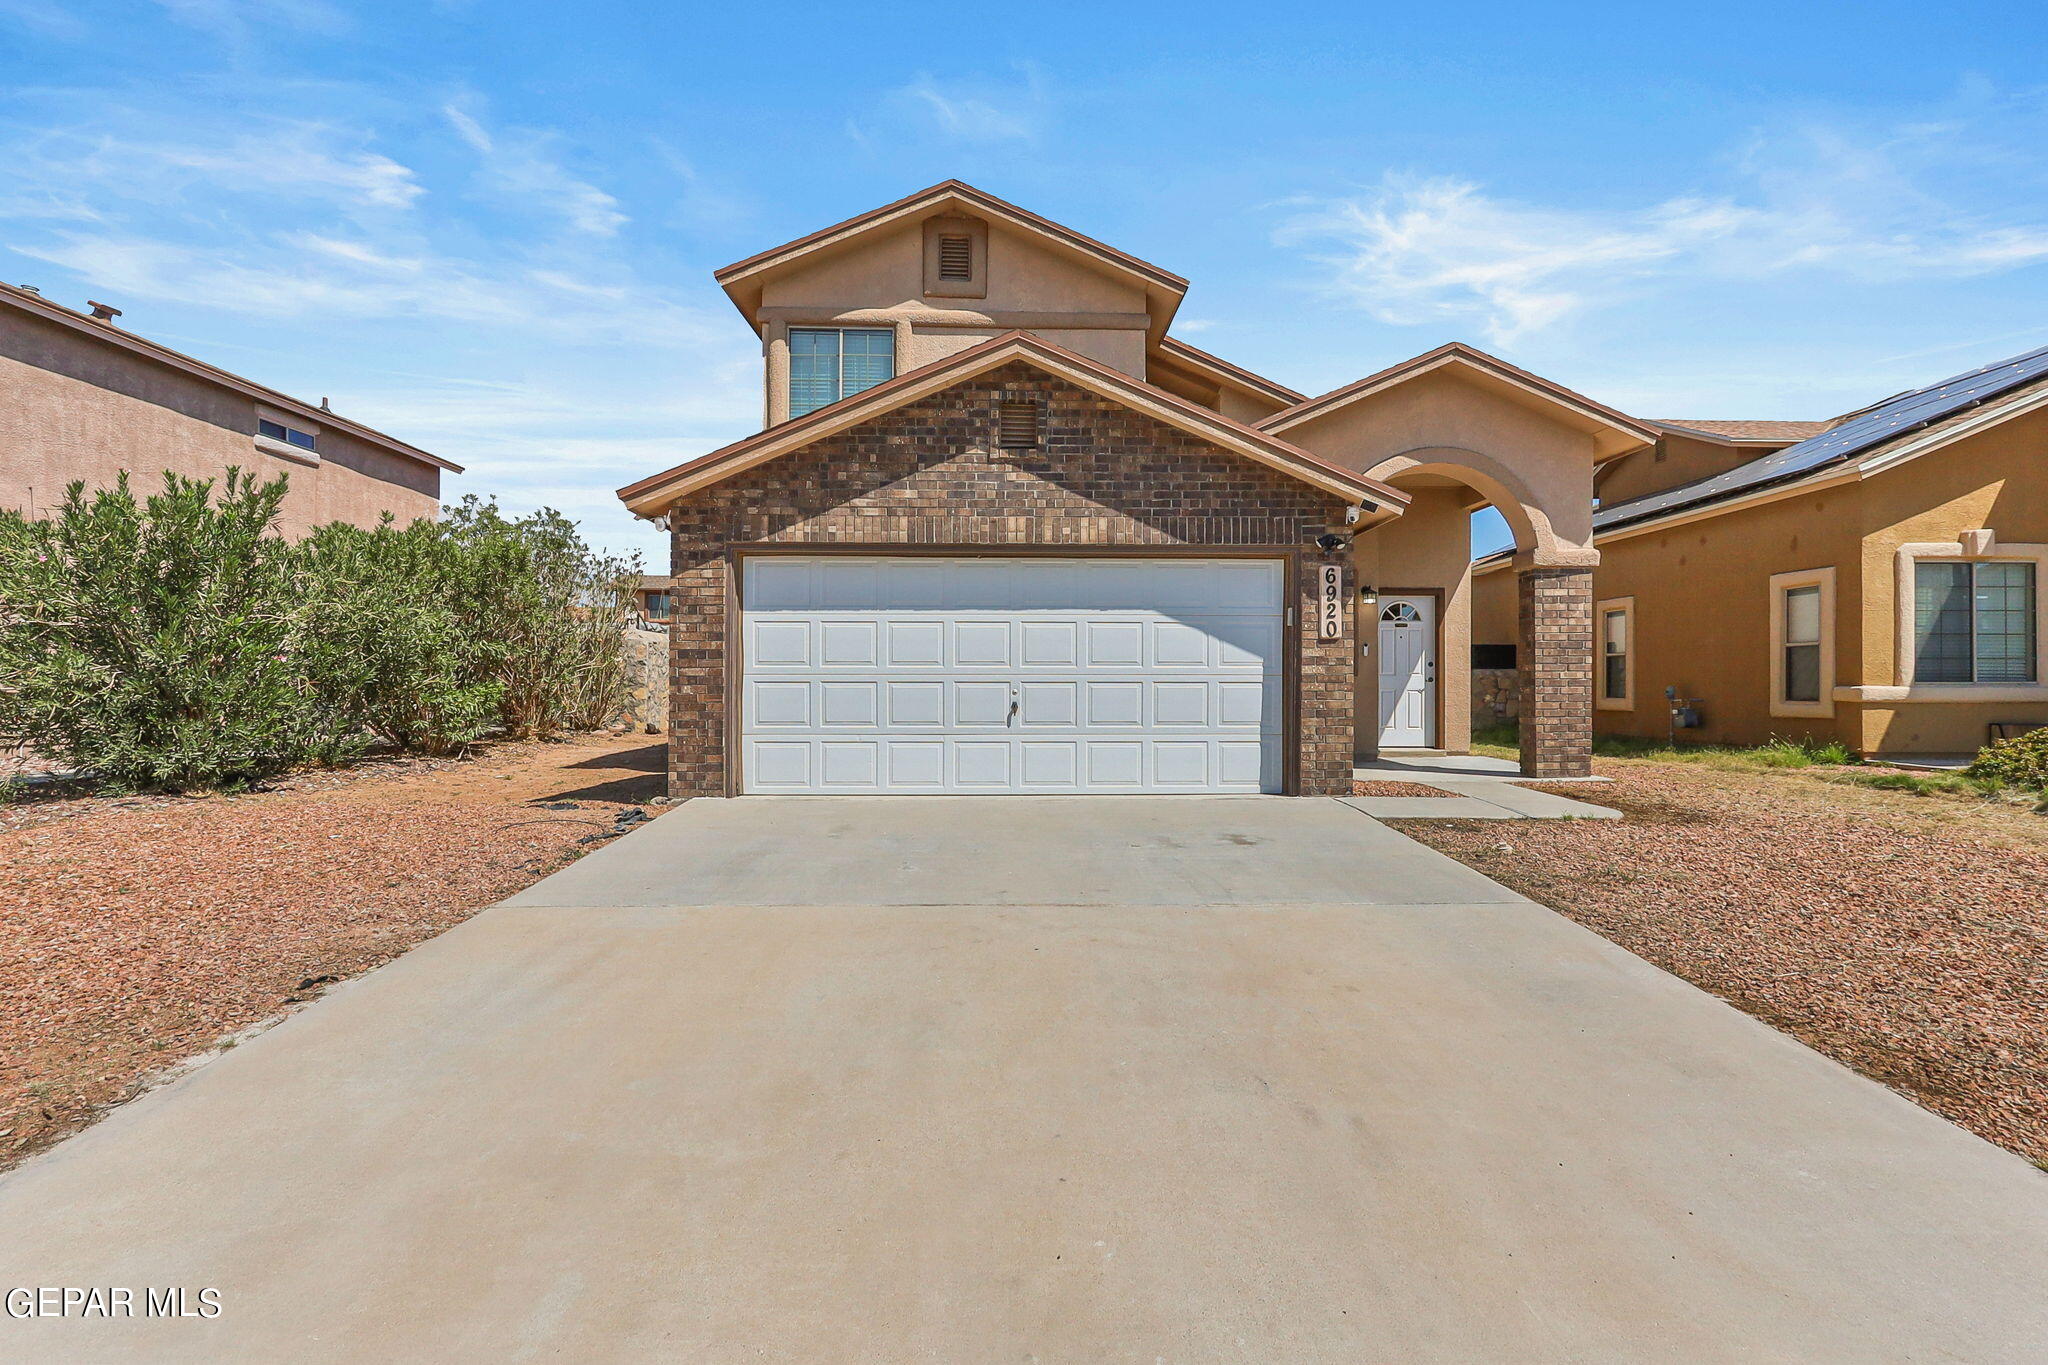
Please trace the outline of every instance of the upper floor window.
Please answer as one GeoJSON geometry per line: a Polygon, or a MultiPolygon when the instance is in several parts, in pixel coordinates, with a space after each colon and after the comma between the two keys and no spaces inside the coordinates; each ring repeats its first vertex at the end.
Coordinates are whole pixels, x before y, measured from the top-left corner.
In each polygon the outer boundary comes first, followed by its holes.
{"type": "Polygon", "coordinates": [[[1923,560],[1914,563],[1914,682],[1991,683],[2033,682],[2037,673],[2036,641],[2037,637],[2035,564],[2003,561],[1923,560]]]}
{"type": "Polygon", "coordinates": [[[267,418],[259,418],[257,434],[310,452],[316,449],[316,433],[267,418]]]}
{"type": "Polygon", "coordinates": [[[890,379],[894,372],[894,332],[889,329],[847,329],[791,328],[789,332],[790,364],[790,417],[797,417],[890,379]]]}

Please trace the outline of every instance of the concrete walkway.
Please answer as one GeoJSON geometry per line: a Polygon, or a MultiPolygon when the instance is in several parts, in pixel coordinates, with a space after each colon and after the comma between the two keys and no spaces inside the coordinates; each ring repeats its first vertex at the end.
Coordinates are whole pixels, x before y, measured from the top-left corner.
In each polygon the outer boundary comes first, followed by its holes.
{"type": "Polygon", "coordinates": [[[1340,803],[1272,799],[696,801],[330,997],[0,1181],[0,1285],[217,1288],[218,1319],[0,1321],[0,1359],[81,1361],[1935,1361],[2033,1361],[2048,1334],[2048,1180],[2026,1165],[1340,803]]]}

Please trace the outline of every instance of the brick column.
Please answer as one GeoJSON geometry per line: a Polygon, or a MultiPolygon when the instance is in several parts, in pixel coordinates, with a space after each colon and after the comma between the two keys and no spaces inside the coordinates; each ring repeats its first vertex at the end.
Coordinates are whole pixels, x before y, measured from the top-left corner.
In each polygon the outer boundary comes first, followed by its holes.
{"type": "Polygon", "coordinates": [[[1593,696],[1593,573],[1585,568],[1531,568],[1518,573],[1521,649],[1518,657],[1522,772],[1531,777],[1573,777],[1590,775],[1593,696]]]}
{"type": "Polygon", "coordinates": [[[669,631],[670,656],[669,793],[673,797],[727,796],[726,712],[727,602],[730,561],[723,546],[676,546],[673,553],[672,622],[669,631]]]}

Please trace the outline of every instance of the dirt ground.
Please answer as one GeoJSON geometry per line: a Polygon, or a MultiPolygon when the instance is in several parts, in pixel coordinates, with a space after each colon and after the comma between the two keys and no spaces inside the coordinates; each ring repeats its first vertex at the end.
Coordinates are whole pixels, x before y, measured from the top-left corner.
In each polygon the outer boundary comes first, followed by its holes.
{"type": "Polygon", "coordinates": [[[592,735],[555,743],[490,745],[469,759],[399,759],[282,779],[263,792],[208,798],[93,798],[0,805],[0,1167],[12,1163],[82,1126],[162,1070],[314,997],[324,986],[377,966],[563,865],[615,830],[620,815],[663,793],[663,751],[659,737],[592,735]]]}
{"type": "Polygon", "coordinates": [[[1802,771],[1728,771],[1636,760],[1604,760],[1595,765],[1613,786],[1559,788],[1562,794],[1623,809],[1625,821],[1401,822],[1402,831],[1459,859],[1979,1134],[2048,1168],[2048,819],[2014,807],[1844,787],[1802,771]]]}

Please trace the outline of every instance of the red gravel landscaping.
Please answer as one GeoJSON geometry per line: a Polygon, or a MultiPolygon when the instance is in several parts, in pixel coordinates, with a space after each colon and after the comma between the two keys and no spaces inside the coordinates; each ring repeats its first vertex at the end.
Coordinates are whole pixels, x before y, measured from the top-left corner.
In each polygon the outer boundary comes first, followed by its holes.
{"type": "Polygon", "coordinates": [[[1396,780],[1354,780],[1351,785],[1351,794],[1355,796],[1388,797],[1421,797],[1444,798],[1452,797],[1453,793],[1421,784],[1396,780]]]}
{"type": "Polygon", "coordinates": [[[379,965],[563,865],[587,847],[579,839],[610,833],[620,812],[661,794],[662,748],[648,737],[595,735],[559,743],[494,745],[470,760],[400,760],[287,779],[265,793],[209,798],[86,798],[0,807],[0,1167],[82,1126],[164,1067],[313,997],[324,985],[379,965]]]}
{"type": "Polygon", "coordinates": [[[2002,804],[1930,798],[1837,785],[1804,771],[1718,770],[1689,765],[1617,760],[1598,765],[1615,784],[1566,794],[1624,810],[1625,821],[1402,822],[1402,831],[1465,862],[1994,1142],[2048,1166],[2048,819],[2002,804]]]}

